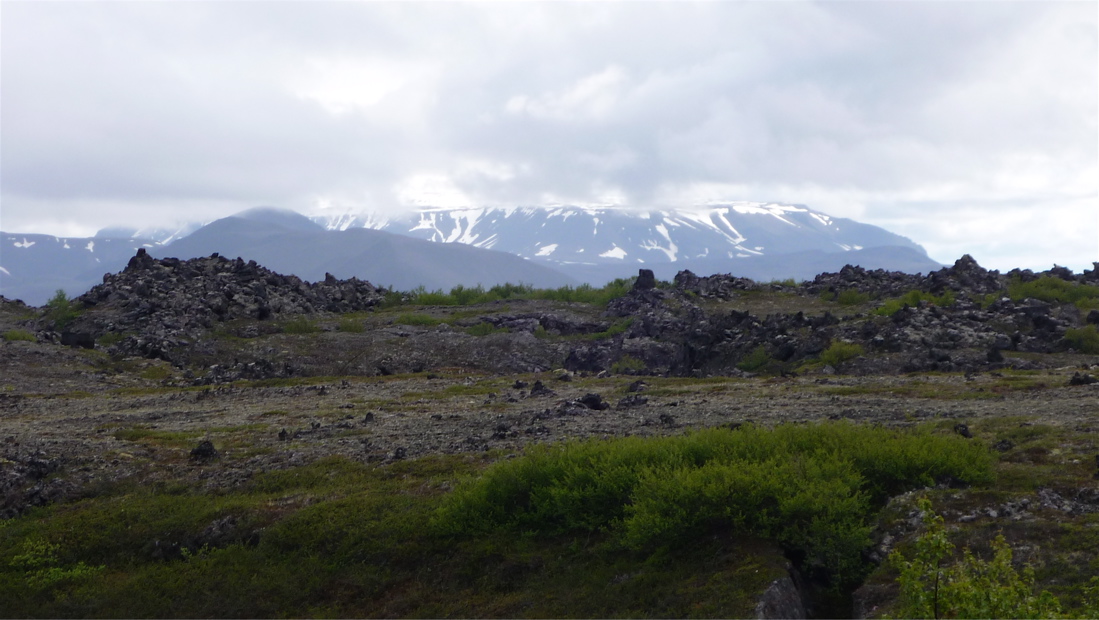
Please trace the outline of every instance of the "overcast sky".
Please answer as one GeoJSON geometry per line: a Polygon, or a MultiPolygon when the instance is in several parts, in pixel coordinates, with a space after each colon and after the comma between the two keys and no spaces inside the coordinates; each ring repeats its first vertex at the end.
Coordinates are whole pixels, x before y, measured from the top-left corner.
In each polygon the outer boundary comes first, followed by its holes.
{"type": "Polygon", "coordinates": [[[35,2],[4,0],[0,10],[0,229],[86,237],[108,225],[148,226],[218,218],[258,204],[286,207],[310,214],[331,210],[397,210],[419,205],[618,204],[638,208],[675,207],[717,199],[792,202],[887,228],[923,244],[934,259],[948,263],[968,252],[988,268],[1069,266],[1078,271],[1099,260],[1099,5],[1094,2],[617,2],[613,3],[35,2]]]}

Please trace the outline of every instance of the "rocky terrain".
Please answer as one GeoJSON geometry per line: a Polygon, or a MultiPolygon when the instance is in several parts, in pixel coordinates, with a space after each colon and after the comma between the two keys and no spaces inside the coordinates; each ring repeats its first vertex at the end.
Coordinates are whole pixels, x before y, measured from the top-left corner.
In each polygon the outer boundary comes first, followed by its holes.
{"type": "MultiPolygon", "coordinates": [[[[1016,270],[1008,274],[985,270],[967,255],[950,267],[923,276],[850,267],[806,282],[762,284],[728,275],[698,276],[686,270],[661,287],[645,269],[631,292],[600,309],[541,303],[509,303],[470,312],[455,324],[463,328],[484,322],[496,329],[495,338],[471,346],[437,328],[381,331],[408,341],[384,353],[385,360],[360,360],[350,374],[409,372],[457,365],[498,372],[564,369],[595,373],[626,367],[640,374],[682,376],[741,375],[751,353],[786,372],[818,357],[834,340],[858,345],[867,355],[851,360],[842,370],[849,374],[891,374],[918,371],[985,371],[1005,367],[1025,368],[1031,361],[1004,361],[1003,351],[1046,355],[1073,351],[1074,344],[1065,338],[1067,331],[1099,323],[1099,310],[1084,311],[1072,303],[1008,297],[1009,283],[1022,286],[1038,281],[1085,287],[1099,285],[1099,267],[1078,275],[1060,267],[1042,274],[1016,270]],[[910,305],[899,301],[906,295],[925,295],[910,305]],[[534,342],[534,336],[551,336],[543,342],[534,342]],[[495,349],[486,355],[482,344],[495,349]],[[892,310],[883,304],[895,299],[892,310]]],[[[120,274],[105,276],[104,282],[73,301],[83,312],[63,328],[47,318],[34,326],[38,339],[99,344],[112,355],[160,358],[181,369],[218,355],[218,330],[246,339],[279,331],[278,321],[304,317],[321,317],[373,310],[385,301],[387,291],[357,280],[326,279],[312,284],[274,273],[256,264],[217,256],[185,261],[152,258],[141,250],[120,274]],[[233,327],[242,320],[254,320],[245,327],[233,327]]],[[[349,373],[301,369],[299,356],[265,355],[240,350],[234,364],[251,364],[250,377],[349,373]]],[[[371,350],[386,349],[374,340],[371,350]]]]}
{"type": "MultiPolygon", "coordinates": [[[[123,480],[231,492],[270,472],[292,470],[335,456],[382,467],[435,454],[508,455],[534,444],[590,437],[655,436],[723,425],[801,423],[840,419],[899,426],[928,422],[986,439],[1013,462],[1062,468],[1076,479],[1090,479],[1099,440],[1099,354],[1086,340],[1099,316],[1087,303],[1099,270],[992,273],[965,256],[951,267],[924,276],[849,268],[805,282],[758,283],[730,276],[681,273],[671,282],[659,282],[643,270],[626,293],[603,305],[516,297],[471,306],[414,304],[415,298],[355,280],[302,281],[236,258],[154,259],[140,251],[125,269],[63,307],[32,308],[3,299],[0,308],[0,520],[20,517],[35,507],[74,501],[123,480]],[[1072,440],[1034,452],[1019,428],[1057,428],[1072,440]],[[1084,304],[1019,296],[1019,290],[1083,291],[1084,304]],[[846,355],[828,355],[838,344],[850,347],[846,355]]],[[[1025,521],[1036,527],[1099,513],[1099,496],[1076,483],[1047,484],[1027,495],[958,495],[947,516],[960,523],[1025,521]]],[[[902,517],[895,530],[882,530],[878,562],[907,530],[902,517]]],[[[856,602],[868,614],[890,588],[873,584],[856,602]]]]}

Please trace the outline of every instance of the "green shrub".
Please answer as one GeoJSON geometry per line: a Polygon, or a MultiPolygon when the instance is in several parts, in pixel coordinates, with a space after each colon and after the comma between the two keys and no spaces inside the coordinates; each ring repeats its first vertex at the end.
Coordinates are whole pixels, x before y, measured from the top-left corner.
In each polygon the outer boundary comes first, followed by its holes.
{"type": "MultiPolygon", "coordinates": [[[[897,549],[890,556],[890,562],[900,573],[898,580],[901,589],[898,607],[894,611],[900,618],[1052,618],[1077,617],[1063,615],[1060,601],[1047,590],[1036,594],[1034,569],[1027,565],[1020,574],[1012,564],[1012,550],[1000,533],[992,543],[993,557],[989,562],[978,558],[966,547],[960,561],[950,564],[955,546],[948,540],[942,517],[934,513],[928,500],[923,498],[919,504],[923,514],[924,533],[917,538],[908,558],[897,549]]],[[[1099,610],[1099,576],[1084,590],[1088,600],[1078,617],[1094,617],[1099,610]]]]}
{"type": "Polygon", "coordinates": [[[46,317],[54,323],[54,328],[58,330],[63,330],[79,316],[80,312],[68,297],[64,290],[58,289],[53,297],[46,303],[47,311],[46,317]]]}
{"type": "Polygon", "coordinates": [[[842,363],[858,357],[864,354],[864,350],[862,346],[856,343],[850,343],[838,340],[833,340],[829,347],[820,354],[820,361],[826,365],[837,366],[842,363]]]}
{"type": "Polygon", "coordinates": [[[647,368],[645,362],[630,355],[624,355],[613,363],[610,369],[612,373],[619,374],[628,374],[644,372],[647,368]]]}
{"type": "Polygon", "coordinates": [[[1091,354],[1099,354],[1099,332],[1095,325],[1088,325],[1081,328],[1073,328],[1067,329],[1064,338],[1073,348],[1082,353],[1091,354]]]}
{"type": "Polygon", "coordinates": [[[433,526],[443,534],[474,535],[502,528],[551,536],[573,531],[608,532],[617,543],[630,548],[667,545],[716,525],[730,526],[740,533],[769,538],[804,554],[809,565],[831,571],[841,582],[858,579],[864,570],[860,554],[868,544],[873,512],[898,492],[931,484],[944,475],[975,483],[991,480],[992,457],[985,447],[952,435],[933,435],[927,430],[902,432],[845,423],[810,426],[783,425],[772,430],[746,426],[738,430],[711,429],[684,436],[654,439],[632,438],[531,447],[524,457],[500,462],[447,497],[433,519],[433,526]]]}
{"type": "Polygon", "coordinates": [[[880,316],[891,316],[904,307],[917,307],[921,301],[941,307],[951,307],[957,302],[953,291],[947,290],[941,295],[937,296],[929,293],[915,289],[898,298],[886,300],[881,306],[872,312],[880,316]]]}
{"type": "Polygon", "coordinates": [[[3,339],[10,342],[15,341],[21,341],[36,342],[37,340],[34,334],[29,331],[21,329],[12,329],[14,330],[9,330],[3,333],[3,339]]]}
{"type": "Polygon", "coordinates": [[[835,300],[838,304],[845,306],[853,306],[862,304],[867,302],[870,298],[869,294],[862,293],[856,289],[848,289],[838,293],[835,300]]]}
{"type": "Polygon", "coordinates": [[[97,338],[97,343],[103,346],[107,347],[115,345],[121,342],[125,337],[124,333],[116,332],[108,332],[97,338]]]}
{"type": "Polygon", "coordinates": [[[764,345],[759,345],[741,359],[741,361],[737,364],[737,368],[746,372],[755,372],[763,369],[774,361],[764,345]]]}
{"type": "Polygon", "coordinates": [[[320,331],[315,322],[304,316],[299,316],[284,322],[281,327],[284,333],[293,334],[311,334],[320,331]]]}

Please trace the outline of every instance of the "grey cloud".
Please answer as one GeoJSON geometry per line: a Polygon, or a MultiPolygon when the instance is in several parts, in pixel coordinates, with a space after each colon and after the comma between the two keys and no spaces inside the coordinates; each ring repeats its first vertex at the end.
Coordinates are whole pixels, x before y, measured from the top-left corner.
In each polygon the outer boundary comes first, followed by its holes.
{"type": "MultiPolygon", "coordinates": [[[[1086,3],[396,3],[12,3],[5,6],[1,45],[4,226],[70,218],[90,220],[89,205],[111,204],[111,214],[179,204],[192,213],[265,203],[302,209],[321,203],[350,208],[397,208],[396,188],[415,174],[445,175],[472,200],[498,204],[537,204],[548,195],[583,201],[615,187],[636,207],[674,198],[674,189],[701,185],[742,191],[728,199],[801,201],[873,223],[895,222],[918,241],[954,249],[964,242],[931,225],[904,224],[916,204],[927,219],[957,216],[962,202],[969,218],[991,218],[1051,204],[1075,204],[1073,213],[1097,206],[1077,197],[1097,193],[1096,7],[1086,3]]],[[[1085,261],[1096,258],[1088,226],[1067,244],[1085,261]]],[[[1043,247],[1064,247],[1065,240],[1048,239],[1043,247]]]]}

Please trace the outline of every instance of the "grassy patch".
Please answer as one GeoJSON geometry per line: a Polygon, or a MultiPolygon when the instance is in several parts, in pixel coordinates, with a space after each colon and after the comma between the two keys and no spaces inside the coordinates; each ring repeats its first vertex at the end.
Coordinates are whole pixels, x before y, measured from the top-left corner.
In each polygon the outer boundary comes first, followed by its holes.
{"type": "Polygon", "coordinates": [[[299,316],[281,323],[281,328],[284,333],[291,334],[311,334],[319,332],[320,330],[315,321],[303,316],[299,316]]]}
{"type": "Polygon", "coordinates": [[[425,314],[416,314],[406,313],[398,316],[395,320],[395,324],[414,326],[420,326],[427,327],[436,326],[444,322],[442,320],[425,314]]]}
{"type": "Polygon", "coordinates": [[[364,321],[360,318],[348,317],[342,317],[339,321],[337,327],[339,331],[347,333],[361,333],[365,331],[364,321]]]}
{"type": "Polygon", "coordinates": [[[152,364],[141,370],[139,376],[144,379],[151,381],[164,381],[172,376],[171,368],[165,365],[157,364],[152,364]]]}
{"type": "Polygon", "coordinates": [[[905,307],[917,307],[921,302],[943,307],[953,306],[956,302],[954,293],[948,290],[938,296],[919,290],[913,290],[900,297],[884,301],[881,306],[872,312],[880,316],[891,316],[905,307]]]}
{"type": "Polygon", "coordinates": [[[855,289],[847,289],[836,294],[835,302],[843,306],[854,306],[864,304],[870,300],[870,296],[855,289]]]}
{"type": "Polygon", "coordinates": [[[9,342],[20,341],[36,342],[38,340],[33,333],[27,330],[19,329],[12,329],[4,332],[2,336],[4,340],[9,342]]]}
{"type": "Polygon", "coordinates": [[[194,446],[195,440],[205,435],[204,431],[162,431],[144,426],[136,426],[131,428],[119,429],[112,434],[114,438],[123,441],[140,442],[179,448],[194,446]]]}
{"type": "Polygon", "coordinates": [[[634,323],[634,317],[626,317],[615,321],[607,329],[603,331],[566,337],[565,339],[586,340],[600,340],[614,337],[623,333],[634,323]]]}

